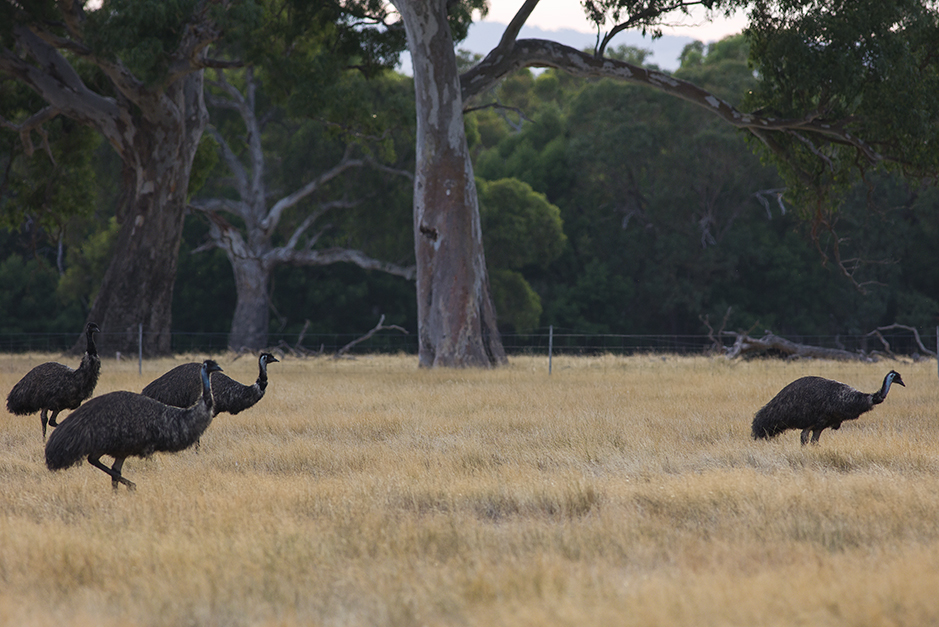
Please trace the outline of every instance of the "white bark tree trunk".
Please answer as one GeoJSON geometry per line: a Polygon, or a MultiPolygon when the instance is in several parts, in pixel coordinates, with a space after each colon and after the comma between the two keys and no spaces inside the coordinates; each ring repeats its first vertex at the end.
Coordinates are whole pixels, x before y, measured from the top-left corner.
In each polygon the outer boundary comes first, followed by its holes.
{"type": "Polygon", "coordinates": [[[486,268],[475,183],[465,135],[460,81],[449,27],[445,0],[392,0],[404,21],[414,74],[417,116],[417,135],[413,222],[417,268],[419,362],[422,367],[488,367],[504,363],[506,359],[497,327],[486,268]]]}
{"type": "Polygon", "coordinates": [[[411,279],[415,269],[373,259],[361,251],[343,248],[313,249],[320,234],[309,232],[317,226],[317,220],[329,211],[351,206],[356,202],[337,201],[324,203],[301,219],[283,245],[273,246],[272,239],[285,213],[348,170],[367,165],[366,160],[351,158],[351,146],[338,164],[267,207],[268,194],[264,176],[265,160],[262,144],[263,125],[255,110],[257,84],[250,67],[245,75],[245,90],[244,94],[226,81],[221,73],[211,84],[221,95],[209,95],[210,106],[230,109],[237,112],[242,119],[248,140],[245,159],[239,159],[219,131],[212,129],[240,200],[204,199],[193,201],[192,206],[209,216],[212,245],[225,251],[233,270],[236,287],[236,305],[229,340],[229,348],[259,350],[267,347],[270,312],[269,296],[272,273],[277,266],[285,264],[319,266],[343,262],[353,263],[365,269],[375,269],[411,279]],[[220,213],[226,213],[239,217],[244,224],[243,232],[225,220],[220,213]]]}

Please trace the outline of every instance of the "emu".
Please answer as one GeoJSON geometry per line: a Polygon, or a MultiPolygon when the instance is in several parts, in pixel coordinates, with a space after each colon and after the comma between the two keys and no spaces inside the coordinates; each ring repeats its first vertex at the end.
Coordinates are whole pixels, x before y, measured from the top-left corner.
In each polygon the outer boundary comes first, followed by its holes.
{"type": "MultiPolygon", "coordinates": [[[[267,364],[280,361],[271,353],[263,353],[258,357],[259,375],[254,385],[244,385],[223,374],[215,374],[211,376],[214,401],[214,415],[224,412],[235,414],[253,406],[264,396],[268,383],[267,364]]],[[[201,393],[199,378],[200,363],[187,363],[174,368],[150,383],[141,391],[143,395],[175,407],[188,407],[196,401],[201,393]]]]}
{"type": "Polygon", "coordinates": [[[172,407],[145,396],[127,391],[116,391],[94,398],[69,415],[51,435],[45,448],[46,466],[53,471],[77,465],[84,457],[91,464],[111,476],[115,491],[121,482],[131,490],[137,488],[135,484],[122,476],[122,466],[128,456],[147,458],[155,452],[178,452],[194,444],[208,427],[214,417],[210,373],[222,370],[214,360],[206,360],[201,366],[202,394],[194,404],[187,408],[172,407]],[[100,461],[102,454],[116,459],[110,469],[100,461]]]}
{"type": "Polygon", "coordinates": [[[816,376],[803,377],[789,384],[755,414],[752,426],[753,439],[771,438],[788,429],[802,429],[801,438],[802,446],[808,442],[810,433],[812,443],[817,444],[821,433],[825,428],[839,429],[843,421],[853,420],[884,401],[892,383],[906,387],[899,373],[892,370],[885,376],[880,390],[873,393],[863,393],[846,384],[816,376]]]}
{"type": "Polygon", "coordinates": [[[43,437],[45,439],[48,426],[57,427],[56,418],[62,410],[76,408],[94,392],[99,376],[101,364],[94,341],[94,334],[101,331],[95,322],[89,322],[85,328],[87,347],[79,366],[76,370],[56,362],[48,362],[37,366],[28,372],[12,389],[7,398],[7,408],[14,415],[28,415],[40,411],[43,437]],[[48,411],[53,413],[47,420],[48,411]]]}

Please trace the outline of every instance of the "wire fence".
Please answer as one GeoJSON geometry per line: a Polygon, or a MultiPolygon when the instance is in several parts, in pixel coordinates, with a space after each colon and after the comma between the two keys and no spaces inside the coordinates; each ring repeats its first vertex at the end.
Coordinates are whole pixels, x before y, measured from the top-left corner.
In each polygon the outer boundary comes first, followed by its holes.
{"type": "MultiPolygon", "coordinates": [[[[636,354],[640,353],[694,355],[714,353],[714,339],[704,334],[673,335],[617,334],[583,333],[569,330],[544,328],[530,334],[502,334],[502,341],[507,355],[539,354],[548,355],[549,349],[556,355],[636,354]]],[[[882,338],[868,334],[846,335],[785,335],[787,340],[803,345],[867,353],[878,351],[886,352],[884,342],[889,343],[889,351],[896,355],[921,355],[922,351],[913,334],[905,331],[881,333],[882,338]]],[[[305,333],[300,343],[297,334],[269,333],[269,347],[304,354],[333,354],[351,342],[362,337],[364,333],[358,334],[305,333]]],[[[75,333],[0,333],[0,353],[47,352],[66,352],[74,346],[79,338],[75,333]]],[[[415,334],[405,334],[395,331],[382,331],[355,345],[350,354],[379,353],[417,354],[418,340],[415,334]]],[[[228,333],[198,333],[172,332],[172,350],[176,353],[218,353],[228,350],[228,333]]],[[[930,351],[937,346],[936,329],[920,331],[920,340],[930,351]]],[[[724,337],[722,346],[729,347],[733,342],[733,337],[724,337]]],[[[100,344],[106,344],[107,332],[98,335],[100,344]]]]}

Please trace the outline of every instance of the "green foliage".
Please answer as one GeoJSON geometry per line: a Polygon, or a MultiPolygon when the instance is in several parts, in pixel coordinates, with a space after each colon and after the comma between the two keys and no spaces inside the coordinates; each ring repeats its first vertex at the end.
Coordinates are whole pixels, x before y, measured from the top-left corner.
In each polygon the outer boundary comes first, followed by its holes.
{"type": "Polygon", "coordinates": [[[0,262],[0,283],[3,287],[0,291],[0,333],[26,333],[79,328],[83,320],[83,313],[80,308],[74,305],[65,305],[56,295],[56,286],[58,275],[54,268],[39,259],[30,259],[26,262],[19,254],[13,254],[0,262]]]}
{"type": "Polygon", "coordinates": [[[236,301],[235,284],[231,265],[223,251],[214,249],[193,254],[193,250],[202,244],[207,230],[206,219],[200,215],[190,215],[186,217],[178,261],[177,279],[174,287],[172,313],[174,331],[227,334],[230,330],[236,301]]]}
{"type": "Polygon", "coordinates": [[[8,132],[0,132],[0,144],[8,151],[0,157],[0,163],[4,166],[0,175],[0,226],[10,229],[17,229],[26,221],[34,222],[50,233],[59,233],[69,218],[90,214],[94,207],[96,177],[92,165],[93,152],[100,140],[99,136],[88,128],[60,116],[48,123],[45,128],[48,150],[45,149],[43,139],[35,132],[32,137],[35,147],[33,154],[29,156],[19,136],[8,132]]]}
{"type": "Polygon", "coordinates": [[[85,41],[96,55],[106,59],[118,60],[146,85],[154,85],[164,79],[189,23],[196,11],[211,10],[214,28],[227,35],[231,46],[242,48],[251,28],[260,17],[260,7],[252,0],[243,0],[205,8],[200,0],[103,0],[100,10],[86,12],[85,41]]]}
{"type": "Polygon", "coordinates": [[[292,334],[289,343],[293,343],[307,318],[311,323],[306,336],[308,341],[313,341],[316,334],[346,333],[360,335],[375,325],[382,314],[386,315],[385,325],[398,324],[413,334],[417,328],[416,296],[414,282],[385,273],[364,270],[350,263],[318,267],[279,267],[275,272],[272,305],[276,315],[272,321],[271,332],[292,334]]]}
{"type": "Polygon", "coordinates": [[[516,179],[505,179],[489,182],[477,179],[477,185],[484,242],[488,264],[492,267],[510,269],[521,269],[529,265],[547,266],[561,254],[566,242],[559,208],[547,201],[545,195],[534,191],[528,184],[516,179]]]}
{"type": "Polygon", "coordinates": [[[107,228],[93,233],[81,246],[71,246],[66,254],[67,269],[59,281],[57,293],[64,301],[76,301],[89,308],[93,302],[105,273],[111,261],[120,226],[113,216],[107,223],[107,228]]]}
{"type": "Polygon", "coordinates": [[[488,13],[488,0],[458,0],[457,2],[447,2],[448,16],[448,20],[452,37],[454,42],[459,42],[466,38],[473,16],[473,11],[478,11],[481,17],[485,17],[488,13]]]}
{"type": "Polygon", "coordinates": [[[198,0],[104,0],[101,9],[87,13],[86,42],[98,56],[114,60],[118,59],[136,76],[148,84],[153,84],[164,77],[170,62],[170,56],[177,48],[184,33],[184,26],[189,20],[198,4],[198,0]]]}
{"type": "Polygon", "coordinates": [[[491,291],[500,325],[505,330],[524,334],[532,332],[538,327],[542,310],[541,299],[528,283],[520,272],[506,269],[496,268],[489,271],[489,276],[491,291]]]}
{"type": "Polygon", "coordinates": [[[491,182],[476,179],[484,244],[494,302],[501,326],[525,333],[537,328],[542,309],[540,299],[519,271],[529,266],[546,267],[560,255],[567,244],[559,209],[547,201],[544,195],[536,192],[526,183],[515,179],[503,179],[491,182]]]}
{"type": "MultiPolygon", "coordinates": [[[[784,183],[749,150],[743,134],[704,112],[655,91],[604,80],[564,85],[565,77],[546,72],[540,78],[509,77],[513,87],[504,102],[527,102],[525,123],[517,131],[488,109],[477,113],[482,146],[476,146],[476,175],[491,181],[511,176],[525,181],[559,207],[569,246],[546,268],[527,266],[522,273],[541,299],[543,323],[584,332],[659,333],[701,333],[706,330],[698,317],[705,314],[717,326],[730,306],[729,329],[769,328],[779,333],[806,334],[864,333],[879,325],[904,320],[919,327],[933,325],[939,317],[935,296],[939,291],[929,237],[935,240],[938,197],[883,177],[848,196],[830,232],[820,231],[817,249],[810,235],[812,225],[799,219],[787,200],[784,214],[777,203],[784,183]],[[833,262],[836,240],[843,258],[857,259],[854,281],[867,284],[868,294],[858,292],[833,262]],[[544,79],[561,85],[538,90],[544,79]]],[[[747,41],[739,36],[696,48],[701,58],[688,54],[678,75],[726,97],[754,88],[756,79],[747,62],[747,41]]],[[[503,102],[503,91],[491,96],[503,102]]]]}
{"type": "Polygon", "coordinates": [[[205,184],[208,178],[219,162],[219,144],[211,134],[206,133],[202,135],[194,157],[192,166],[190,172],[187,195],[190,197],[198,192],[205,184]]]}
{"type": "MultiPolygon", "coordinates": [[[[840,125],[908,175],[933,176],[939,172],[939,79],[939,12],[934,3],[911,0],[892,2],[860,0],[848,3],[757,2],[751,16],[751,24],[746,32],[750,45],[750,55],[760,79],[745,104],[769,116],[798,119],[808,115],[840,125]]],[[[800,204],[813,205],[816,200],[836,204],[838,196],[871,166],[854,148],[815,134],[799,135],[792,133],[773,137],[776,149],[768,154],[781,170],[800,204]]]]}

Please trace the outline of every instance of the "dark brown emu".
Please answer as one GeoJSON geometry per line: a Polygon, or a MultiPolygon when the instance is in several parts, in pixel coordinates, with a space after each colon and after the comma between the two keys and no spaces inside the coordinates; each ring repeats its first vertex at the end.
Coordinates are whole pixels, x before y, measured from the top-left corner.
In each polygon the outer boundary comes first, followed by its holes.
{"type": "Polygon", "coordinates": [[[74,369],[56,362],[48,362],[37,366],[28,372],[12,389],[7,398],[7,408],[14,415],[26,415],[41,412],[42,433],[45,440],[48,425],[57,427],[56,417],[63,409],[75,409],[92,394],[98,380],[100,371],[100,361],[94,341],[94,334],[101,332],[97,324],[89,322],[85,329],[87,348],[78,368],[74,369]],[[47,411],[52,411],[51,417],[47,419],[47,411]]]}
{"type": "MultiPolygon", "coordinates": [[[[244,385],[221,373],[211,375],[215,415],[224,412],[235,414],[253,406],[264,396],[268,383],[267,364],[280,361],[271,353],[262,353],[259,357],[259,375],[254,385],[244,385]]],[[[188,407],[196,401],[201,393],[201,386],[199,377],[200,363],[187,363],[174,368],[150,383],[143,389],[142,394],[168,405],[179,407],[188,407]]]]}
{"type": "Polygon", "coordinates": [[[801,429],[801,443],[805,446],[811,433],[811,443],[817,443],[821,433],[825,428],[839,429],[843,421],[853,420],[884,401],[892,383],[906,387],[899,373],[892,370],[885,376],[881,389],[874,393],[863,393],[843,383],[815,376],[803,377],[789,384],[755,414],[752,426],[753,439],[771,438],[786,430],[801,429]]]}
{"type": "Polygon", "coordinates": [[[128,456],[147,457],[156,452],[177,452],[187,448],[197,441],[210,424],[214,415],[210,373],[222,370],[213,360],[206,360],[201,366],[202,394],[194,404],[187,408],[172,407],[140,394],[126,391],[113,392],[94,398],[69,415],[51,435],[45,449],[47,467],[53,471],[70,467],[87,458],[88,462],[111,476],[114,490],[122,483],[132,490],[137,486],[121,475],[122,464],[128,456]],[[102,454],[116,459],[110,469],[100,461],[102,454]]]}

